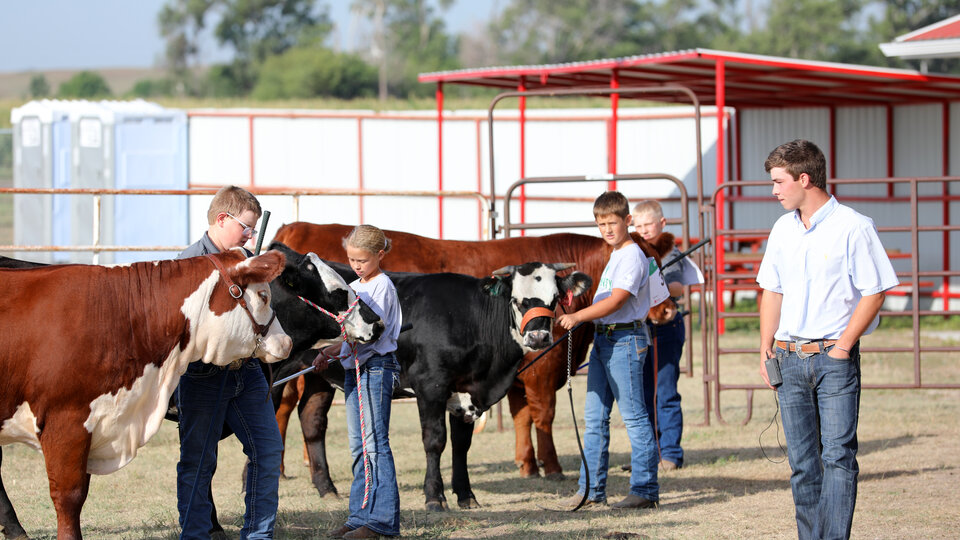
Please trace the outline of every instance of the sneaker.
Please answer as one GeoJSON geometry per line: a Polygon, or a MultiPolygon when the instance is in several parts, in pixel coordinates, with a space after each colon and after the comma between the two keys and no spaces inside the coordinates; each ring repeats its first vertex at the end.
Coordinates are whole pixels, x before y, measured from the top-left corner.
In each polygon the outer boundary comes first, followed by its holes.
{"type": "Polygon", "coordinates": [[[624,499],[611,505],[612,508],[623,509],[639,509],[656,508],[659,506],[658,501],[653,501],[637,495],[632,494],[628,494],[624,499]]]}

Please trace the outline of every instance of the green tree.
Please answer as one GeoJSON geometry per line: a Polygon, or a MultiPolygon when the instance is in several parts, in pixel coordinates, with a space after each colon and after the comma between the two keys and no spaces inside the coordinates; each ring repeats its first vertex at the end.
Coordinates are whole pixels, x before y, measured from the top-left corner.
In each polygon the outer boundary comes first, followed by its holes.
{"type": "Polygon", "coordinates": [[[162,96],[167,97],[172,96],[176,94],[176,81],[171,78],[152,79],[148,78],[138,80],[128,94],[133,97],[150,98],[162,96]]]}
{"type": "Polygon", "coordinates": [[[106,81],[99,73],[91,71],[82,71],[77,73],[60,85],[57,96],[61,98],[69,98],[90,99],[111,97],[112,93],[106,81]]]}
{"type": "Polygon", "coordinates": [[[29,91],[30,97],[35,98],[46,97],[50,95],[51,91],[50,85],[44,74],[36,74],[31,77],[29,85],[29,91]]]}
{"type": "Polygon", "coordinates": [[[490,38],[499,50],[498,56],[501,62],[513,64],[540,63],[557,63],[670,51],[696,47],[710,47],[722,37],[734,33],[738,20],[736,0],[682,0],[660,1],[624,0],[571,0],[563,2],[548,0],[513,0],[489,27],[490,38]]]}
{"type": "Polygon", "coordinates": [[[161,32],[167,42],[166,54],[168,67],[174,75],[189,82],[193,88],[210,88],[211,78],[221,90],[239,91],[242,95],[250,90],[256,82],[257,69],[268,57],[281,54],[291,47],[321,43],[332,30],[326,8],[318,9],[315,0],[169,0],[157,17],[161,32]],[[196,63],[200,39],[209,24],[214,24],[213,34],[219,44],[234,49],[234,59],[229,68],[223,68],[209,77],[204,85],[191,80],[189,68],[196,63]]]}
{"type": "Polygon", "coordinates": [[[381,99],[385,99],[387,93],[404,97],[417,94],[424,95],[433,92],[432,88],[418,83],[417,76],[420,72],[453,69],[459,67],[459,40],[448,33],[443,20],[435,9],[443,11],[451,5],[453,0],[354,0],[352,6],[354,11],[370,20],[373,25],[373,36],[368,56],[373,64],[379,68],[379,94],[381,99]]]}
{"type": "Polygon", "coordinates": [[[269,57],[262,66],[257,84],[250,96],[259,99],[285,99],[308,98],[320,96],[348,99],[374,95],[377,83],[377,71],[357,55],[337,53],[326,48],[300,47],[288,50],[283,55],[269,57]]]}

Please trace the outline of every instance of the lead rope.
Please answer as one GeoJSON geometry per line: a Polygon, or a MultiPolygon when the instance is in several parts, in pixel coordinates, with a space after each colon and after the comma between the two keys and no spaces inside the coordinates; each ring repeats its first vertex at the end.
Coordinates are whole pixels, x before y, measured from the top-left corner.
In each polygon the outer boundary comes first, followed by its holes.
{"type": "Polygon", "coordinates": [[[566,384],[570,403],[575,434],[583,465],[584,471],[586,489],[584,491],[583,497],[577,506],[570,511],[572,512],[578,511],[586,502],[588,497],[590,483],[589,470],[582,444],[579,435],[572,393],[572,386],[571,379],[574,374],[572,370],[573,368],[572,357],[573,335],[572,329],[568,334],[567,347],[568,345],[567,358],[567,379],[566,384]]]}
{"type": "Polygon", "coordinates": [[[360,421],[362,456],[364,468],[364,494],[361,509],[365,508],[368,504],[371,481],[371,475],[366,440],[366,431],[365,427],[360,369],[356,343],[347,340],[346,329],[343,321],[358,304],[360,297],[356,298],[342,315],[335,315],[302,296],[298,296],[302,301],[334,319],[340,327],[341,333],[341,339],[350,343],[350,353],[346,355],[340,355],[330,358],[337,361],[348,358],[353,357],[355,366],[358,406],[360,421]]]}

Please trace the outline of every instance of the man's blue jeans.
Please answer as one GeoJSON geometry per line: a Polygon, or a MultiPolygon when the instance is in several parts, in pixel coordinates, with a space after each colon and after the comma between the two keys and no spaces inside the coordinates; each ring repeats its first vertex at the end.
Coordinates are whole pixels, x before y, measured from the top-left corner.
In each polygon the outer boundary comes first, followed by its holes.
{"type": "Polygon", "coordinates": [[[678,383],[682,353],[685,340],[685,327],[683,316],[678,314],[673,322],[663,325],[647,325],[651,335],[652,346],[648,351],[644,369],[644,395],[646,408],[657,433],[660,450],[660,458],[668,460],[679,466],[683,466],[683,451],[681,445],[683,426],[683,418],[678,383]],[[656,395],[654,396],[654,353],[656,354],[657,371],[656,384],[656,395]],[[655,396],[656,400],[656,419],[653,416],[655,396]]]}
{"type": "Polygon", "coordinates": [[[858,464],[856,458],[858,448],[857,431],[861,384],[859,345],[851,349],[850,359],[835,359],[828,356],[828,350],[802,359],[796,353],[777,348],[776,353],[780,364],[783,384],[777,389],[792,473],[791,484],[795,504],[798,532],[800,540],[849,538],[857,493],[858,464]]]}
{"type": "Polygon", "coordinates": [[[181,378],[176,394],[180,417],[180,460],[177,466],[177,502],[183,539],[209,538],[212,506],[208,496],[211,478],[216,467],[218,444],[224,422],[233,430],[250,462],[246,476],[245,512],[241,538],[255,539],[272,538],[277,512],[282,443],[272,403],[267,397],[267,384],[258,362],[249,360],[238,370],[229,370],[197,362],[191,363],[187,371],[181,378]],[[189,515],[189,523],[183,523],[191,496],[193,500],[189,515]],[[208,432],[209,438],[201,467],[200,457],[208,432]],[[198,468],[201,468],[198,485],[194,488],[198,468]]]}
{"type": "Polygon", "coordinates": [[[648,343],[646,327],[595,334],[587,378],[587,391],[585,409],[584,453],[587,461],[581,463],[579,488],[581,495],[586,489],[584,465],[588,466],[591,484],[587,498],[596,501],[606,500],[606,485],[609,462],[610,417],[613,401],[617,402],[631,445],[631,466],[630,493],[654,501],[660,500],[657,473],[658,458],[653,433],[644,402],[643,381],[643,369],[648,343]]]}
{"type": "Polygon", "coordinates": [[[362,508],[365,481],[359,407],[357,393],[356,370],[350,369],[345,372],[344,388],[349,444],[353,461],[354,478],[351,487],[349,501],[350,514],[345,524],[352,529],[364,526],[381,535],[396,536],[400,534],[399,511],[399,495],[394,460],[389,441],[389,426],[393,388],[399,381],[400,368],[394,354],[384,356],[373,356],[360,366],[360,371],[367,455],[370,466],[371,479],[367,506],[362,508]]]}

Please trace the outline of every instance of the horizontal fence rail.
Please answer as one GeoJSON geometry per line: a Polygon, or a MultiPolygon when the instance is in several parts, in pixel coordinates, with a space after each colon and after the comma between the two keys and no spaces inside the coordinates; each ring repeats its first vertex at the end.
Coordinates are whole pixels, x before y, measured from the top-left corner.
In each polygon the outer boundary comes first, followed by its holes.
{"type": "MultiPolygon", "coordinates": [[[[93,264],[98,264],[98,253],[113,252],[182,251],[187,245],[169,246],[116,245],[100,245],[102,196],[125,195],[164,196],[175,195],[195,196],[200,195],[214,195],[223,186],[213,186],[180,190],[59,188],[0,188],[0,194],[77,195],[88,195],[93,197],[93,220],[91,224],[93,232],[93,243],[89,245],[0,245],[0,252],[92,252],[94,256],[93,264]]],[[[398,197],[475,198],[480,203],[481,211],[485,213],[488,206],[488,197],[482,193],[469,191],[417,191],[383,190],[315,189],[304,188],[290,189],[248,188],[251,193],[260,196],[289,196],[291,200],[293,217],[295,221],[299,220],[300,201],[302,197],[317,196],[398,197]]],[[[489,222],[485,215],[481,219],[482,224],[489,222]]]]}

